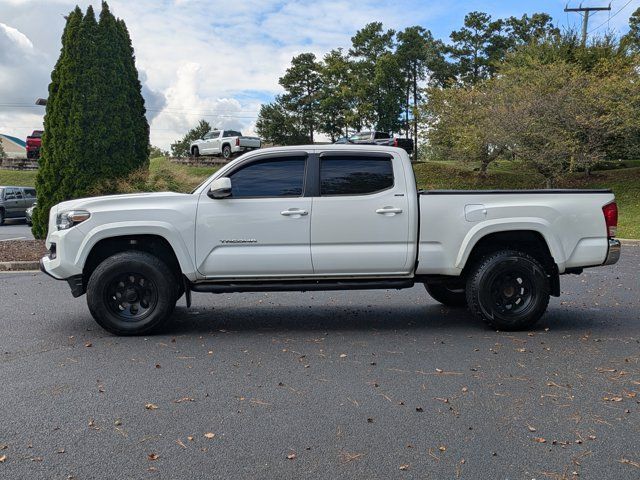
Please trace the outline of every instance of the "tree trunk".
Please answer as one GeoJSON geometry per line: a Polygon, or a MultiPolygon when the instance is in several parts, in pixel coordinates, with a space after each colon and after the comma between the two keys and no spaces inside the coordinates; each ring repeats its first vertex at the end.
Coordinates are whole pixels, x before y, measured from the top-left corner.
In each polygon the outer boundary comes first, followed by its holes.
{"type": "Polygon", "coordinates": [[[547,177],[545,180],[545,188],[550,189],[552,189],[554,185],[554,178],[552,177],[547,177]]]}

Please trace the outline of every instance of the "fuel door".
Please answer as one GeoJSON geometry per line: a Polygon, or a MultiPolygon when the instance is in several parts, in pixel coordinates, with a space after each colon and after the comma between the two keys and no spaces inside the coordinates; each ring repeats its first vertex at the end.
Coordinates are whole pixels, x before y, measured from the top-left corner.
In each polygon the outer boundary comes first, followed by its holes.
{"type": "Polygon", "coordinates": [[[487,210],[484,204],[469,204],[465,206],[465,219],[469,222],[477,222],[485,220],[487,217],[487,210]]]}

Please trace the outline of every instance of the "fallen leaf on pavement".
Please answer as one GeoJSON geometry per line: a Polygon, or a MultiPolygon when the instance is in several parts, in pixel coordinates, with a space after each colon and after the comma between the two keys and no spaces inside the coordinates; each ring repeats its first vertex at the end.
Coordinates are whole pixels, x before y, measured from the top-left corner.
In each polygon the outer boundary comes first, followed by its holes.
{"type": "Polygon", "coordinates": [[[622,458],[620,461],[621,463],[631,465],[637,468],[640,468],[640,463],[630,460],[631,459],[622,458]]]}
{"type": "Polygon", "coordinates": [[[0,455],[0,463],[4,463],[6,461],[7,457],[6,455],[2,455],[1,457],[0,455]]]}
{"type": "Polygon", "coordinates": [[[90,348],[88,347],[92,347],[92,343],[91,342],[87,342],[83,345],[85,345],[85,347],[90,348]]]}
{"type": "Polygon", "coordinates": [[[354,460],[357,460],[364,456],[364,453],[346,452],[342,451],[339,455],[341,463],[348,463],[354,460]]]}
{"type": "Polygon", "coordinates": [[[343,354],[345,353],[341,354],[340,353],[340,358],[346,358],[347,356],[347,354],[343,354]]]}
{"type": "Polygon", "coordinates": [[[150,453],[149,455],[148,453],[148,460],[150,461],[154,461],[158,459],[159,457],[160,456],[154,453],[150,453]]]}
{"type": "Polygon", "coordinates": [[[193,402],[195,401],[193,398],[189,397],[184,397],[173,401],[173,403],[193,402]]]}
{"type": "Polygon", "coordinates": [[[182,447],[183,448],[187,448],[185,444],[179,439],[175,441],[177,442],[176,443],[182,447]]]}
{"type": "Polygon", "coordinates": [[[399,467],[400,470],[405,471],[409,469],[409,464],[404,464],[399,467]]]}
{"type": "Polygon", "coordinates": [[[296,458],[296,454],[295,453],[291,453],[287,455],[287,459],[292,460],[296,458]]]}
{"type": "Polygon", "coordinates": [[[546,439],[545,439],[541,437],[538,437],[534,438],[534,441],[538,443],[546,443],[546,439]]]}
{"type": "Polygon", "coordinates": [[[149,403],[145,404],[145,409],[149,410],[153,410],[158,409],[158,406],[152,403],[149,403]]]}
{"type": "Polygon", "coordinates": [[[211,439],[215,437],[215,434],[210,432],[204,434],[204,437],[208,439],[211,439]]]}
{"type": "Polygon", "coordinates": [[[536,432],[536,428],[529,425],[528,428],[529,431],[532,432],[536,432]]]}

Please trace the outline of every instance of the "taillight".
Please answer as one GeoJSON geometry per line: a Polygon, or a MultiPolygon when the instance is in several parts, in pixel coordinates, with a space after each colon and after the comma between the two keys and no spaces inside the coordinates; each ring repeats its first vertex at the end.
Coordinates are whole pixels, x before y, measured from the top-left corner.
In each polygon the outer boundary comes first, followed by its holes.
{"type": "Polygon", "coordinates": [[[398,139],[396,138],[394,138],[393,145],[394,147],[398,147],[398,139]]]}
{"type": "Polygon", "coordinates": [[[236,146],[240,146],[240,140],[238,136],[236,139],[236,146]]]}
{"type": "Polygon", "coordinates": [[[602,207],[603,212],[607,229],[607,233],[608,237],[615,237],[617,232],[618,214],[618,210],[616,202],[612,202],[602,207]]]}

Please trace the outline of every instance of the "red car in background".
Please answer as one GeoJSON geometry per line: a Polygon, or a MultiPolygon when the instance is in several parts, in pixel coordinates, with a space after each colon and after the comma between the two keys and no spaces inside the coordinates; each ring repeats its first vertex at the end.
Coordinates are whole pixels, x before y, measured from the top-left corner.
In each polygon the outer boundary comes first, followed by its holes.
{"type": "Polygon", "coordinates": [[[43,131],[41,130],[34,130],[31,135],[26,138],[26,148],[27,158],[32,159],[38,159],[40,155],[40,151],[43,131]]]}

